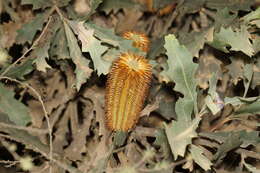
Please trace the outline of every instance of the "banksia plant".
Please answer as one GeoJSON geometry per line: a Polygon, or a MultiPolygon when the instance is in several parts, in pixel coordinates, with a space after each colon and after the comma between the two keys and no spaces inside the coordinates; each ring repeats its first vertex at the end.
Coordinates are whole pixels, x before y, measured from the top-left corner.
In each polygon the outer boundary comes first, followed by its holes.
{"type": "Polygon", "coordinates": [[[110,130],[117,131],[126,131],[132,128],[136,123],[139,117],[139,115],[143,107],[144,102],[147,95],[152,75],[152,67],[144,57],[130,53],[124,53],[113,63],[112,68],[109,74],[106,89],[106,93],[105,97],[106,105],[105,109],[107,125],[110,130]]]}
{"type": "Polygon", "coordinates": [[[129,40],[133,40],[133,46],[140,49],[141,50],[145,52],[148,52],[149,48],[150,42],[147,36],[144,34],[133,31],[132,32],[128,31],[123,33],[122,37],[129,40]]]}

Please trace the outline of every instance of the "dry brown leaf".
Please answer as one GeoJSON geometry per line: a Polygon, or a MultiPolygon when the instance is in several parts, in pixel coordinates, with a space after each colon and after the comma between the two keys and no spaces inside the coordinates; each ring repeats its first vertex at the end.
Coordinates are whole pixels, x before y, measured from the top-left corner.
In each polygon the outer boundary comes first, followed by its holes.
{"type": "Polygon", "coordinates": [[[21,28],[21,23],[19,23],[10,21],[7,23],[5,23],[2,25],[3,29],[3,34],[0,38],[1,38],[0,43],[1,47],[5,48],[9,48],[15,43],[16,39],[17,33],[16,31],[21,28]]]}
{"type": "Polygon", "coordinates": [[[105,91],[103,88],[99,88],[95,86],[91,88],[88,88],[84,91],[83,96],[84,97],[89,99],[93,102],[94,108],[93,106],[94,115],[96,116],[96,120],[99,124],[99,134],[100,136],[108,134],[107,133],[107,131],[105,123],[104,105],[104,101],[105,91]]]}
{"type": "MultiPolygon", "coordinates": [[[[45,78],[45,82],[41,82],[41,77],[32,78],[29,82],[31,86],[37,90],[40,94],[42,97],[48,113],[50,114],[52,111],[60,105],[65,103],[72,99],[75,93],[75,89],[72,87],[71,80],[68,80],[69,78],[70,79],[68,76],[74,74],[71,74],[71,70],[67,68],[67,82],[68,82],[66,87],[66,85],[65,80],[61,74],[60,72],[54,70],[54,71],[51,70],[46,74],[41,73],[42,77],[45,78]]],[[[34,93],[30,92],[30,94],[37,98],[34,93]]]]}
{"type": "Polygon", "coordinates": [[[125,31],[130,31],[135,29],[135,26],[137,26],[137,23],[142,15],[144,14],[137,9],[124,9],[125,15],[119,18],[119,20],[116,27],[116,31],[117,33],[121,33],[125,31]]]}
{"type": "Polygon", "coordinates": [[[243,79],[244,69],[244,67],[245,63],[243,58],[239,57],[231,57],[231,59],[232,63],[226,66],[229,71],[228,72],[231,76],[232,78],[231,79],[234,84],[237,85],[238,82],[243,79]]]}
{"type": "Polygon", "coordinates": [[[209,87],[208,82],[209,80],[212,76],[212,74],[216,74],[216,78],[221,80],[223,75],[221,67],[222,63],[221,61],[216,58],[216,57],[211,54],[203,54],[199,59],[199,65],[198,70],[196,76],[196,77],[198,80],[198,84],[202,89],[206,89],[209,87]]]}
{"type": "Polygon", "coordinates": [[[69,133],[69,129],[68,124],[69,118],[71,114],[76,112],[71,111],[73,104],[71,103],[69,103],[66,110],[65,110],[64,114],[61,115],[61,119],[60,119],[55,127],[58,130],[54,133],[53,137],[54,135],[53,145],[56,152],[63,154],[64,151],[64,147],[68,144],[68,142],[66,138],[66,133],[69,133]]]}
{"type": "Polygon", "coordinates": [[[74,106],[72,107],[71,108],[70,117],[72,136],[73,140],[69,146],[65,149],[65,155],[72,160],[82,160],[82,153],[85,152],[86,152],[86,139],[89,134],[90,134],[90,130],[91,122],[93,118],[93,114],[91,113],[93,106],[91,102],[87,101],[85,101],[85,107],[83,110],[83,123],[81,124],[79,124],[77,119],[79,118],[78,113],[77,104],[75,103],[71,104],[73,103],[69,104],[74,106]]]}
{"type": "Polygon", "coordinates": [[[30,109],[30,113],[32,118],[32,126],[34,127],[41,128],[43,124],[43,120],[44,116],[43,116],[44,114],[42,106],[40,102],[35,100],[29,100],[27,103],[30,109]]]}

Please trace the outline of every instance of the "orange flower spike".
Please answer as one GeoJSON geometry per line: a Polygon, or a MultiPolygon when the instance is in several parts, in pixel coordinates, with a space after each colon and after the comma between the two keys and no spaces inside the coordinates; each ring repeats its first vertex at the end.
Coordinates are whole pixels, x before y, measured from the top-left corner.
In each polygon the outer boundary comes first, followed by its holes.
{"type": "Polygon", "coordinates": [[[107,125],[110,130],[119,131],[126,131],[132,128],[136,123],[138,121],[139,115],[143,107],[144,102],[147,95],[152,75],[152,67],[144,57],[130,53],[124,53],[113,63],[111,71],[108,76],[105,98],[106,105],[105,109],[106,117],[106,121],[107,125]]]}
{"type": "Polygon", "coordinates": [[[144,34],[133,31],[126,31],[128,32],[124,32],[122,36],[124,36],[122,37],[129,40],[133,40],[133,46],[140,49],[141,50],[145,52],[148,52],[149,48],[150,42],[147,36],[144,34]]]}

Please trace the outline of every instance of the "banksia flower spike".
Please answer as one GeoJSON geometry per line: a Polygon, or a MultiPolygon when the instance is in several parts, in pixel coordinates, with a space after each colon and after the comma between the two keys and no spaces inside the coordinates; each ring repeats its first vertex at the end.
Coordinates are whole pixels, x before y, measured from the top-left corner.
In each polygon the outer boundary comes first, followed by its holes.
{"type": "Polygon", "coordinates": [[[144,102],[147,95],[152,75],[152,67],[144,57],[130,53],[124,53],[113,63],[111,71],[109,74],[106,89],[106,93],[105,97],[106,105],[105,109],[107,125],[110,130],[119,131],[126,131],[132,128],[136,123],[139,117],[139,115],[143,107],[144,102]]]}
{"type": "Polygon", "coordinates": [[[122,37],[129,40],[133,40],[133,46],[140,49],[141,50],[145,52],[148,52],[149,48],[150,41],[149,41],[148,37],[144,34],[133,31],[132,32],[128,31],[126,32],[124,32],[122,36],[124,36],[122,37]]]}

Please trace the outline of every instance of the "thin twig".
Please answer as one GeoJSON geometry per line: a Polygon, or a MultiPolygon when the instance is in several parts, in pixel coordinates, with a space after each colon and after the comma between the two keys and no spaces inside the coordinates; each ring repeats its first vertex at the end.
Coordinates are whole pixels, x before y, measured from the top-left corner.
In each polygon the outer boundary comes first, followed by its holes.
{"type": "Polygon", "coordinates": [[[5,164],[4,168],[5,167],[11,167],[19,163],[19,161],[14,161],[4,160],[0,160],[0,163],[5,164]]]}
{"type": "Polygon", "coordinates": [[[50,23],[52,18],[50,17],[52,16],[50,16],[48,21],[40,35],[34,42],[30,48],[19,58],[13,63],[4,70],[5,71],[1,73],[0,77],[2,77],[11,69],[19,62],[26,57],[27,54],[36,47],[38,43],[46,32],[50,23]]]}
{"type": "MultiPolygon", "coordinates": [[[[53,158],[51,159],[48,154],[43,151],[39,150],[38,148],[34,148],[34,151],[38,152],[47,159],[48,159],[53,162],[55,163],[61,168],[65,170],[70,172],[71,173],[82,173],[82,172],[75,168],[66,164],[59,160],[55,158],[53,158]]],[[[9,139],[14,140],[16,139],[8,135],[2,134],[0,132],[0,137],[6,138],[9,139]]]]}
{"type": "Polygon", "coordinates": [[[40,95],[34,88],[27,84],[19,81],[19,80],[14,79],[7,77],[0,77],[0,80],[6,79],[20,84],[21,85],[22,85],[28,88],[34,92],[41,104],[43,109],[45,120],[46,118],[48,129],[49,135],[49,139],[50,147],[49,156],[50,160],[53,160],[53,151],[52,134],[52,130],[49,119],[48,114],[42,99],[40,95]]]}
{"type": "Polygon", "coordinates": [[[64,17],[59,8],[55,5],[55,7],[54,7],[56,12],[57,12],[63,22],[64,18],[64,17]]]}

